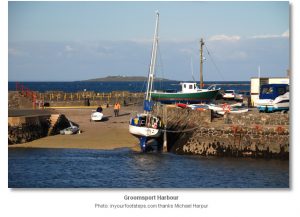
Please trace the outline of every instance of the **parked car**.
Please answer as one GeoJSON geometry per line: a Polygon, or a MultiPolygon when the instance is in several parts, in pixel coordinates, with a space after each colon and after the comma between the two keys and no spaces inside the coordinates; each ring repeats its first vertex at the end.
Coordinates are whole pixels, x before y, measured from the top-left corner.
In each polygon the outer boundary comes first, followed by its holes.
{"type": "Polygon", "coordinates": [[[225,90],[223,95],[223,99],[227,99],[227,100],[231,99],[231,100],[235,99],[236,94],[234,90],[225,90]]]}
{"type": "Polygon", "coordinates": [[[243,101],[244,95],[242,93],[238,92],[235,94],[234,100],[239,101],[243,101]]]}

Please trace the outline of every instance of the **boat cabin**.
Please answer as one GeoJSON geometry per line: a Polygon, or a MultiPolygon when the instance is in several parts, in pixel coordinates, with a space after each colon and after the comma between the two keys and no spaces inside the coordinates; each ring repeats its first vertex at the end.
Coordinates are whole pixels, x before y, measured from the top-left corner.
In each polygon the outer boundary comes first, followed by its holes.
{"type": "Polygon", "coordinates": [[[198,88],[196,84],[197,83],[192,83],[187,82],[183,83],[180,83],[182,88],[182,93],[192,93],[197,92],[198,88]]]}
{"type": "Polygon", "coordinates": [[[250,86],[251,94],[251,104],[254,106],[256,106],[256,102],[260,99],[260,95],[261,87],[262,85],[275,84],[287,84],[287,86],[290,82],[288,81],[290,80],[289,77],[255,77],[251,78],[251,88],[250,86]]]}
{"type": "Polygon", "coordinates": [[[287,92],[289,92],[289,85],[287,84],[264,84],[266,85],[261,85],[259,97],[259,99],[273,99],[273,100],[277,97],[286,93],[287,92]]]}
{"type": "Polygon", "coordinates": [[[150,115],[142,114],[143,115],[138,115],[130,120],[130,125],[134,126],[143,127],[152,128],[156,129],[161,127],[162,125],[160,118],[161,117],[158,117],[150,115]]]}

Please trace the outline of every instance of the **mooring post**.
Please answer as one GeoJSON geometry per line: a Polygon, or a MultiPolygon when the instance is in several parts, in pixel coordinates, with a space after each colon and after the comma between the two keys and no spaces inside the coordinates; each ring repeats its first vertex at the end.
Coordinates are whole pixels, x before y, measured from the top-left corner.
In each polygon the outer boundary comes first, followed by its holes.
{"type": "Polygon", "coordinates": [[[163,105],[163,118],[164,128],[163,143],[163,152],[167,152],[167,109],[166,105],[163,105]]]}

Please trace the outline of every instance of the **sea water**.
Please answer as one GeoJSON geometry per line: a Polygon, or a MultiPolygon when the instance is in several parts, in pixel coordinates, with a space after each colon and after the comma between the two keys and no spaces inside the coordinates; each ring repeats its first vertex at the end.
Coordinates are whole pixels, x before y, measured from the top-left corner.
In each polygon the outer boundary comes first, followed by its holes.
{"type": "MultiPolygon", "coordinates": [[[[84,91],[107,92],[118,91],[141,92],[145,92],[146,88],[146,81],[139,81],[131,82],[126,82],[21,82],[21,84],[33,91],[45,92],[46,91],[56,91],[71,92],[84,91]]],[[[206,88],[211,84],[218,84],[217,87],[226,90],[226,89],[243,90],[250,91],[250,81],[229,81],[225,82],[213,81],[208,81],[204,88],[206,88]],[[230,84],[230,86],[227,85],[230,84]]],[[[178,91],[181,90],[180,81],[166,81],[162,82],[156,81],[158,82],[154,82],[154,90],[170,90],[170,89],[178,91]]],[[[16,90],[16,82],[8,82],[8,90],[12,91],[16,90]]]]}
{"type": "Polygon", "coordinates": [[[61,149],[39,149],[19,148],[8,150],[8,187],[11,188],[289,188],[289,161],[241,158],[215,157],[207,157],[188,155],[177,155],[170,153],[142,153],[133,151],[129,149],[103,150],[61,149]]]}

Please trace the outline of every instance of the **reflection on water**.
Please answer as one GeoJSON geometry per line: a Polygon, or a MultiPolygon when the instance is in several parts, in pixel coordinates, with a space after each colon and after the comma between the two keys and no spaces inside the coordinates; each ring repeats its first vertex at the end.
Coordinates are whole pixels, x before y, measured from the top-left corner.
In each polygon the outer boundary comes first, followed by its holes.
{"type": "Polygon", "coordinates": [[[45,187],[62,188],[71,187],[128,188],[279,188],[289,188],[289,161],[254,159],[244,159],[207,157],[184,155],[176,155],[168,153],[148,153],[146,154],[132,151],[128,149],[108,150],[52,149],[9,149],[9,173],[8,175],[10,188],[26,187],[45,187]]]}

